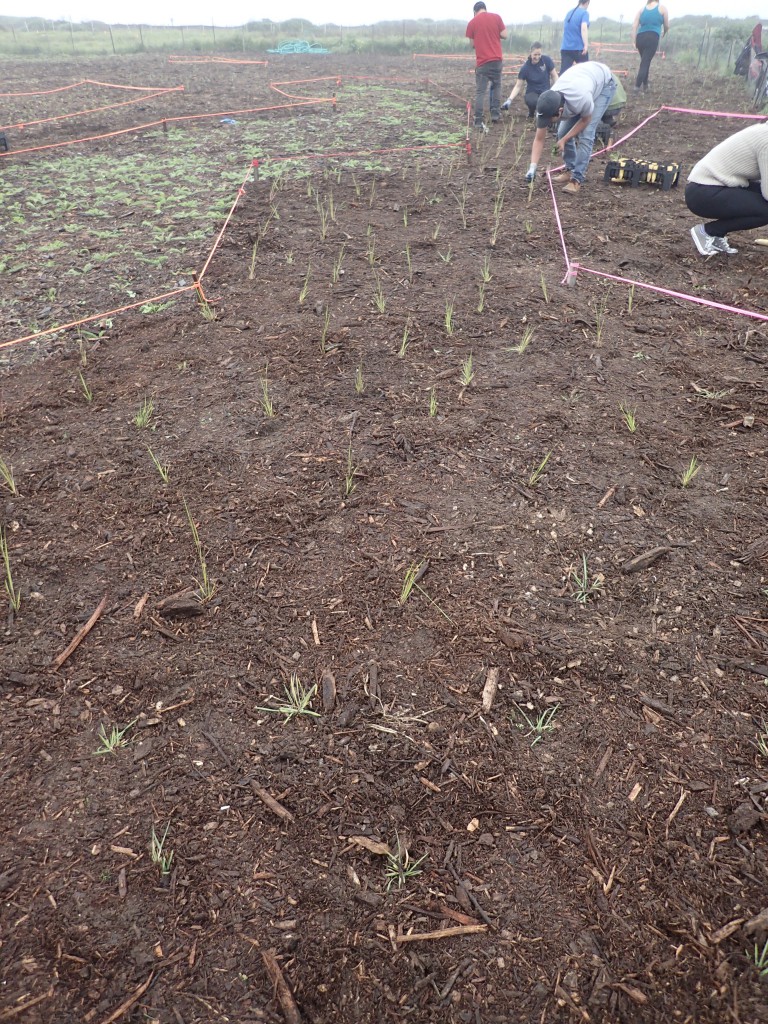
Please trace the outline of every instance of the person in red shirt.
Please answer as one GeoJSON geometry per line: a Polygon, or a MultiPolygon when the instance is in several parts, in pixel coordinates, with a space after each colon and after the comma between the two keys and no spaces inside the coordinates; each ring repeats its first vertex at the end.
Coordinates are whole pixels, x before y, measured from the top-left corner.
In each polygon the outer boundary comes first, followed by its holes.
{"type": "Polygon", "coordinates": [[[499,15],[488,12],[484,0],[477,0],[473,8],[474,16],[467,26],[466,35],[475,50],[476,60],[476,92],[474,122],[475,128],[484,129],[483,116],[486,90],[490,84],[490,110],[492,123],[497,123],[500,119],[502,56],[501,40],[506,39],[507,35],[505,24],[499,15]]]}

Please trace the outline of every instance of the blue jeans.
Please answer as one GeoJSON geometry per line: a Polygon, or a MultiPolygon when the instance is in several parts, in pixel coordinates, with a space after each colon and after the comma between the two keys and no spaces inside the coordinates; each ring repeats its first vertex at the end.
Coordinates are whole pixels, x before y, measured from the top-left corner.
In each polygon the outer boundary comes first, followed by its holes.
{"type": "MultiPolygon", "coordinates": [[[[581,184],[585,181],[588,164],[591,156],[597,127],[601,120],[616,90],[615,82],[611,80],[596,99],[592,117],[587,127],[582,131],[580,135],[567,141],[564,148],[564,159],[566,168],[571,174],[571,178],[581,184]]],[[[580,119],[579,115],[561,119],[558,130],[558,139],[563,138],[580,119]]]]}
{"type": "Polygon", "coordinates": [[[490,84],[490,105],[491,121],[497,121],[500,117],[501,77],[502,67],[502,61],[490,61],[476,67],[475,71],[476,79],[476,91],[474,121],[475,127],[479,127],[483,122],[483,116],[486,91],[490,84]]]}

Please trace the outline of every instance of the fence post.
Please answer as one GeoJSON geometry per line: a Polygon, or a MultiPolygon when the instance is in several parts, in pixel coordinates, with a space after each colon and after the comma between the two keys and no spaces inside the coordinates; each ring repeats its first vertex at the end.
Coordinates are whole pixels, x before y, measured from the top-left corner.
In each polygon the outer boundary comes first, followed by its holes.
{"type": "Polygon", "coordinates": [[[113,55],[116,55],[116,50],[112,31],[112,27],[109,25],[107,26],[110,36],[111,44],[113,55]]]}

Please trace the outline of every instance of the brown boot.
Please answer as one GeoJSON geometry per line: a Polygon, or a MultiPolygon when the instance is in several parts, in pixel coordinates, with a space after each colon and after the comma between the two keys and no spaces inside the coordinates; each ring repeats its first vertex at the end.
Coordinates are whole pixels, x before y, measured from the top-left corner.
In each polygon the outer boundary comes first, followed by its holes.
{"type": "Polygon", "coordinates": [[[556,184],[562,184],[571,181],[571,175],[569,171],[565,170],[555,175],[552,175],[552,182],[556,184]]]}
{"type": "Polygon", "coordinates": [[[581,184],[577,180],[572,180],[564,187],[563,191],[569,194],[578,194],[581,188],[581,184]]]}

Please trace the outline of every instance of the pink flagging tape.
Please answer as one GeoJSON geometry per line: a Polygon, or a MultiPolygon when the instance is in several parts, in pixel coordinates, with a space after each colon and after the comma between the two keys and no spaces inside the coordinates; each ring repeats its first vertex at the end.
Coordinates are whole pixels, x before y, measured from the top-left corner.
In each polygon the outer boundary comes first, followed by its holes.
{"type": "MultiPolygon", "coordinates": [[[[567,269],[571,266],[569,258],[562,225],[560,217],[553,184],[552,179],[552,171],[547,169],[547,178],[550,190],[557,229],[559,234],[567,269]]],[[[554,170],[559,170],[559,167],[554,170]]]]}
{"type": "Polygon", "coordinates": [[[589,268],[574,263],[568,265],[565,281],[571,275],[581,272],[652,291],[666,296],[701,305],[721,311],[749,317],[761,321],[768,322],[768,316],[752,311],[679,292],[589,268]]]}
{"type": "Polygon", "coordinates": [[[765,115],[728,112],[674,107],[665,105],[659,108],[660,112],[664,110],[686,114],[727,118],[747,119],[765,121],[765,115]]]}

